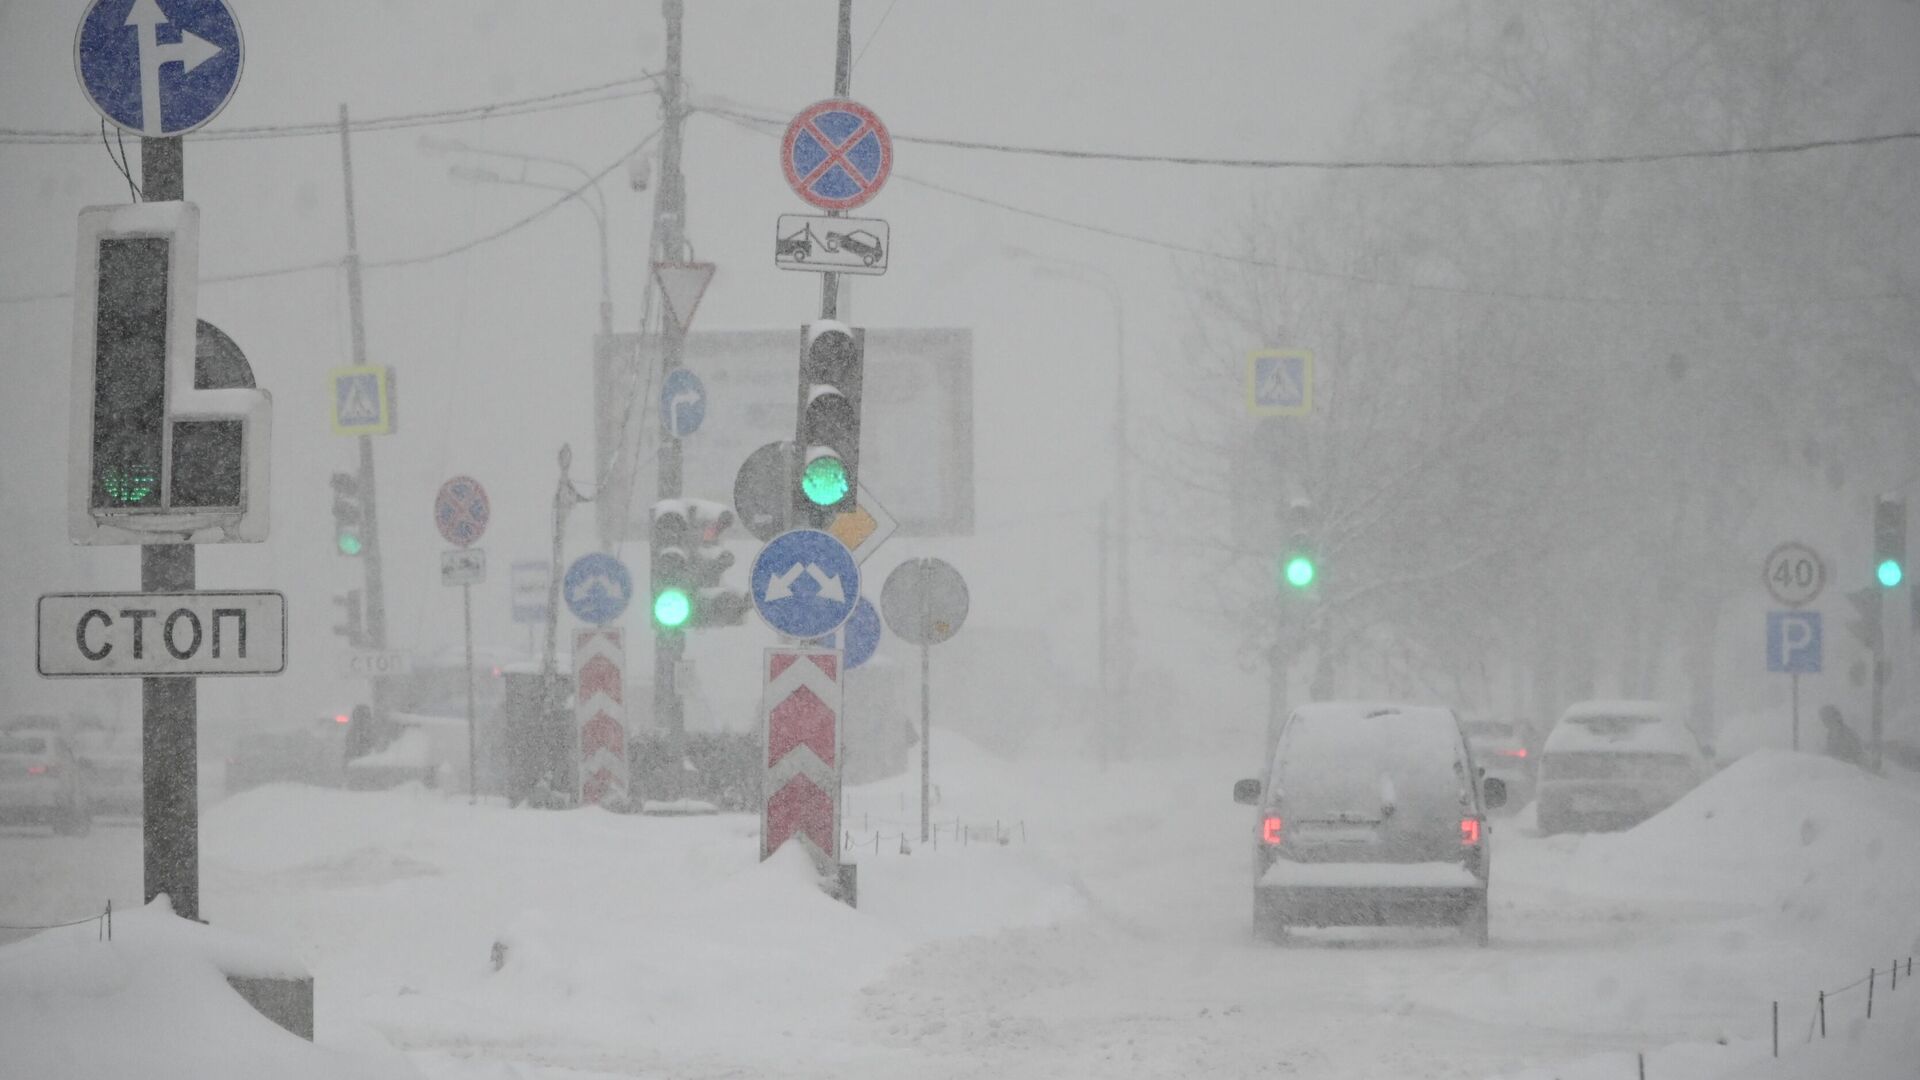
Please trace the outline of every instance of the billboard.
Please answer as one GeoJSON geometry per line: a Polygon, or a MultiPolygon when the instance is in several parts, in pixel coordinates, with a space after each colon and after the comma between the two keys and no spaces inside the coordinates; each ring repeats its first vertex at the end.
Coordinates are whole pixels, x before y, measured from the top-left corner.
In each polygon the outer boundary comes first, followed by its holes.
{"type": "MultiPolygon", "coordinates": [[[[900,536],[959,536],[973,531],[972,338],[969,329],[867,328],[862,403],[860,479],[898,520],[900,536]]],[[[682,440],[684,495],[730,503],[737,471],[749,453],[768,442],[793,439],[801,330],[695,332],[687,336],[682,361],[705,384],[705,412],[699,429],[682,440]]],[[[647,509],[654,499],[656,449],[661,428],[659,335],[617,334],[600,340],[596,360],[596,502],[602,539],[609,544],[646,537],[647,509]]]]}

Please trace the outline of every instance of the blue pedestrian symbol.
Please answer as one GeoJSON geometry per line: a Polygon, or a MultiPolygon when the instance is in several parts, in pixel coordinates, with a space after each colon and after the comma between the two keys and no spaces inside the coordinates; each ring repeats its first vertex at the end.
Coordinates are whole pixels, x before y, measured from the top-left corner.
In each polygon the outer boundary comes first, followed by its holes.
{"type": "Polygon", "coordinates": [[[569,610],[582,621],[595,624],[606,624],[619,617],[626,610],[632,595],[633,586],[630,572],[618,559],[603,553],[591,553],[577,559],[568,569],[563,580],[562,592],[569,610]]]}
{"type": "Polygon", "coordinates": [[[866,598],[861,597],[844,625],[836,635],[821,639],[814,644],[827,648],[840,647],[843,651],[843,658],[847,669],[857,668],[871,659],[876,652],[881,637],[882,621],[878,611],[866,598]]]}
{"type": "Polygon", "coordinates": [[[336,427],[362,427],[379,425],[383,418],[378,373],[368,372],[342,376],[336,379],[336,427]]]}
{"type": "Polygon", "coordinates": [[[685,368],[674,368],[663,382],[660,403],[663,428],[675,437],[686,437],[699,429],[704,419],[706,408],[706,393],[703,383],[694,372],[685,368]]]}
{"type": "Polygon", "coordinates": [[[1307,415],[1311,410],[1312,384],[1312,355],[1304,350],[1260,350],[1250,354],[1247,376],[1248,409],[1255,415],[1307,415]]]}
{"type": "Polygon", "coordinates": [[[776,631],[794,638],[811,639],[827,636],[848,620],[859,600],[859,568],[848,548],[834,536],[820,530],[802,529],[782,533],[767,544],[754,562],[750,579],[750,593],[760,615],[776,631]]]}
{"type": "Polygon", "coordinates": [[[239,26],[224,0],[92,0],[81,20],[75,47],[77,74],[87,98],[104,117],[130,134],[152,137],[175,136],[196,130],[217,115],[234,93],[242,70],[243,46],[239,26]]]}
{"type": "Polygon", "coordinates": [[[1767,661],[1769,673],[1818,674],[1822,671],[1823,650],[1821,613],[1817,611],[1797,610],[1768,612],[1767,617],[1767,661]]]}

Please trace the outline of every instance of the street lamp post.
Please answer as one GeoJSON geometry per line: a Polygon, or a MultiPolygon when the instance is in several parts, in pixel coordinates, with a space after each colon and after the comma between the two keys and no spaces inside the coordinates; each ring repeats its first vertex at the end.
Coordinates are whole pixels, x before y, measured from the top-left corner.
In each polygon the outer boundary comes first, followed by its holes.
{"type": "Polygon", "coordinates": [[[522,163],[519,175],[509,175],[494,170],[459,164],[450,167],[449,175],[456,179],[476,183],[491,183],[527,187],[563,193],[589,211],[595,220],[599,244],[599,271],[600,289],[599,332],[604,339],[612,334],[612,308],[610,283],[607,211],[604,196],[591,174],[582,166],[562,159],[473,146],[460,140],[425,136],[419,142],[422,149],[505,159],[522,163]],[[535,163],[551,165],[571,170],[582,178],[583,184],[577,188],[535,180],[528,175],[527,166],[535,163]],[[593,191],[596,202],[583,198],[583,192],[593,191]]]}
{"type": "MultiPolygon", "coordinates": [[[[1112,602],[1113,626],[1110,636],[1102,619],[1102,680],[1109,688],[1119,730],[1102,752],[1110,750],[1128,735],[1131,712],[1129,691],[1133,637],[1130,559],[1129,406],[1127,383],[1125,304],[1120,288],[1109,274],[1084,262],[1043,255],[1015,246],[1005,247],[1007,256],[1032,263],[1039,272],[1090,287],[1104,294],[1112,306],[1115,342],[1114,375],[1115,420],[1113,425],[1114,463],[1112,518],[1115,595],[1112,602]]],[[[1109,520],[1103,505],[1101,517],[1103,551],[1109,520]]],[[[1104,594],[1106,575],[1103,567],[1102,590],[1104,594]]]]}

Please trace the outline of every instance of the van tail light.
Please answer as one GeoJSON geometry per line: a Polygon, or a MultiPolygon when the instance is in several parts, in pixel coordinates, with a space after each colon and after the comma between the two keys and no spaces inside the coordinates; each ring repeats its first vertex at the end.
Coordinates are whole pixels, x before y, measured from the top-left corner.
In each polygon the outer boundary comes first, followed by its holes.
{"type": "Polygon", "coordinates": [[[50,776],[57,775],[57,771],[53,766],[45,764],[36,764],[28,766],[27,771],[28,775],[35,776],[50,776]]]}
{"type": "Polygon", "coordinates": [[[1270,846],[1277,846],[1283,843],[1283,819],[1278,816],[1268,816],[1263,819],[1261,836],[1263,843],[1270,846]]]}
{"type": "Polygon", "coordinates": [[[1515,748],[1513,749],[1505,749],[1497,751],[1497,755],[1521,759],[1528,758],[1528,751],[1524,748],[1515,748]]]}
{"type": "Polygon", "coordinates": [[[1482,821],[1477,818],[1470,817],[1461,819],[1460,825],[1461,841],[1462,846],[1478,846],[1482,838],[1482,821]]]}

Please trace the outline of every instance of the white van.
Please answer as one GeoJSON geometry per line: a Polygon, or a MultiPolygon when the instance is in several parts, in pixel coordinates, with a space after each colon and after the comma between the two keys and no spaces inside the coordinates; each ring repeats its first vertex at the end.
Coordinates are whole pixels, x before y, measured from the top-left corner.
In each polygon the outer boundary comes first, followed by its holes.
{"type": "Polygon", "coordinates": [[[1546,739],[1541,766],[1537,809],[1539,829],[1544,833],[1627,828],[1664,810],[1702,781],[1710,773],[1709,756],[1676,706],[1654,701],[1587,701],[1571,706],[1546,739]]]}

